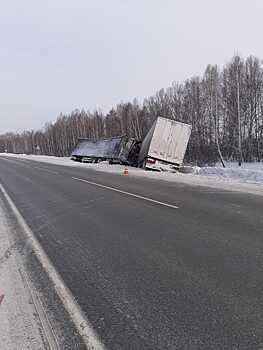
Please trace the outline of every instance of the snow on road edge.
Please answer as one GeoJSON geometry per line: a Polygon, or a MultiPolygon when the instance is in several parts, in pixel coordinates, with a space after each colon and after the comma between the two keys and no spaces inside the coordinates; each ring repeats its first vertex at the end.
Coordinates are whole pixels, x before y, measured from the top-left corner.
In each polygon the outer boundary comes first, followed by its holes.
{"type": "Polygon", "coordinates": [[[16,350],[27,349],[36,350],[45,349],[45,348],[41,335],[38,320],[35,314],[35,310],[31,301],[31,297],[21,277],[15,256],[15,245],[12,244],[10,228],[4,212],[3,204],[0,199],[0,286],[5,296],[0,307],[0,350],[16,350]]]}

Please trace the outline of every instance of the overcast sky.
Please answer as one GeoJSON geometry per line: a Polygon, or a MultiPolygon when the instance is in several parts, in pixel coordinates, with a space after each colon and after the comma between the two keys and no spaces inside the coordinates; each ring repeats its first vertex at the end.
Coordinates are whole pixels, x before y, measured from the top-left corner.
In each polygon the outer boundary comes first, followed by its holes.
{"type": "Polygon", "coordinates": [[[39,128],[49,121],[54,121],[60,112],[69,113],[76,108],[94,109],[99,107],[106,111],[119,102],[130,100],[136,97],[141,101],[143,97],[151,95],[162,87],[167,87],[174,81],[181,81],[193,75],[201,75],[208,63],[223,65],[227,61],[237,52],[245,57],[251,54],[263,58],[262,29],[263,0],[92,0],[12,0],[6,1],[2,0],[0,12],[0,122],[0,132],[39,128]]]}

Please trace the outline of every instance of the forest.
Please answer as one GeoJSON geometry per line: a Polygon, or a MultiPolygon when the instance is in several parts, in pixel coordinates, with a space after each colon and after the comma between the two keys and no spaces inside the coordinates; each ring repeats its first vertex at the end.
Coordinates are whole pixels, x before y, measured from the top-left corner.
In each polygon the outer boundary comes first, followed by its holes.
{"type": "Polygon", "coordinates": [[[221,68],[216,65],[208,65],[203,75],[190,78],[183,82],[173,82],[170,87],[158,91],[153,96],[147,97],[140,103],[135,99],[129,102],[122,102],[115,106],[107,113],[103,113],[99,110],[91,111],[79,110],[77,109],[66,115],[60,114],[55,122],[46,124],[41,130],[26,130],[20,133],[7,133],[0,136],[0,152],[52,155],[57,156],[69,156],[79,138],[98,139],[121,135],[128,135],[139,140],[144,137],[156,117],[160,116],[191,124],[192,130],[185,161],[189,163],[198,165],[213,164],[218,161],[220,152],[225,160],[252,161],[262,161],[263,157],[263,69],[261,59],[251,56],[245,59],[236,54],[232,59],[221,68]]]}

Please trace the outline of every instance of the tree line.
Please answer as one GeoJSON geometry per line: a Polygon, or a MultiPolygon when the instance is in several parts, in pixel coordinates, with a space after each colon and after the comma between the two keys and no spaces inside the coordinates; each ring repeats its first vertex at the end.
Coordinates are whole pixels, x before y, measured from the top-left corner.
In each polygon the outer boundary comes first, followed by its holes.
{"type": "Polygon", "coordinates": [[[263,157],[263,69],[261,61],[257,58],[252,56],[244,59],[236,54],[221,70],[217,65],[208,65],[202,77],[198,76],[190,78],[182,83],[174,82],[170,87],[160,90],[152,96],[145,98],[141,104],[135,99],[131,102],[120,103],[105,114],[98,110],[93,112],[77,109],[66,115],[60,114],[55,122],[46,124],[41,130],[32,131],[25,131],[21,133],[7,133],[0,136],[0,152],[53,155],[58,156],[69,156],[77,142],[78,138],[88,138],[94,140],[121,135],[126,135],[140,140],[145,136],[156,117],[160,116],[192,124],[192,131],[186,155],[186,162],[202,165],[215,163],[221,154],[226,160],[252,161],[261,161],[263,157]]]}

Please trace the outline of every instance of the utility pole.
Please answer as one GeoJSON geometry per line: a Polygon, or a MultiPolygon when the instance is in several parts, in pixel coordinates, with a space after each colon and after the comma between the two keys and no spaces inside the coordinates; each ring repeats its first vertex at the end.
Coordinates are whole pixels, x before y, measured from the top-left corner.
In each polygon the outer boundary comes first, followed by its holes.
{"type": "Polygon", "coordinates": [[[221,151],[219,143],[219,136],[218,115],[218,106],[217,93],[216,96],[216,111],[214,120],[215,122],[215,136],[217,149],[221,163],[223,167],[224,169],[225,167],[225,165],[221,151]]]}
{"type": "Polygon", "coordinates": [[[238,144],[239,160],[238,165],[241,166],[242,160],[242,153],[241,136],[241,127],[240,110],[240,91],[239,78],[238,69],[236,73],[237,83],[237,108],[238,126],[238,144]]]}

